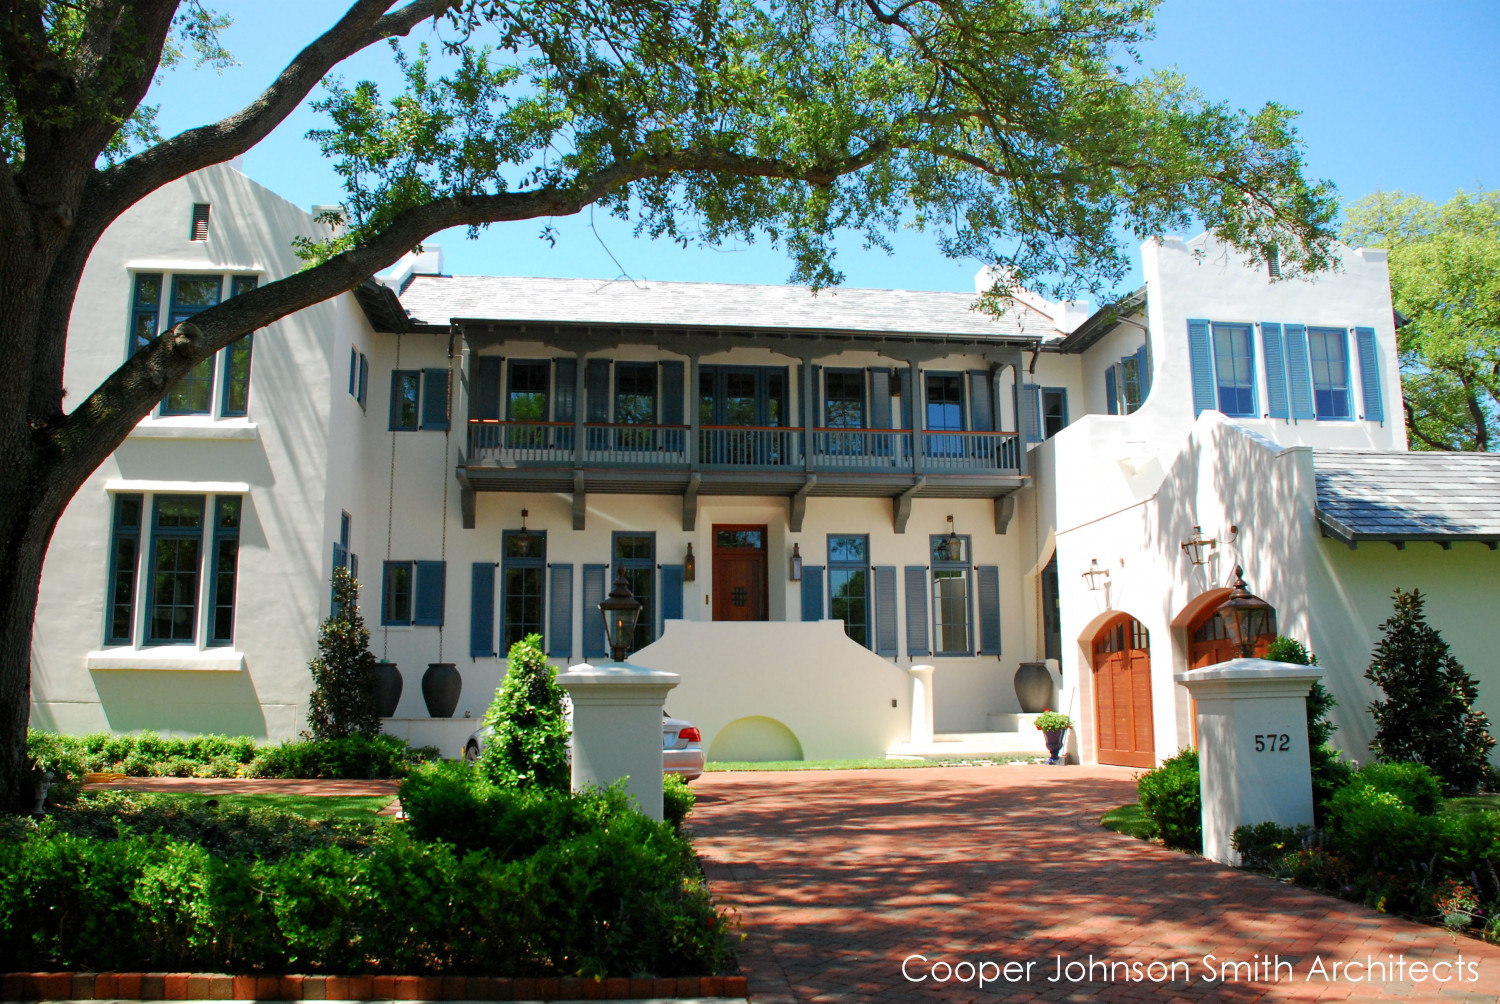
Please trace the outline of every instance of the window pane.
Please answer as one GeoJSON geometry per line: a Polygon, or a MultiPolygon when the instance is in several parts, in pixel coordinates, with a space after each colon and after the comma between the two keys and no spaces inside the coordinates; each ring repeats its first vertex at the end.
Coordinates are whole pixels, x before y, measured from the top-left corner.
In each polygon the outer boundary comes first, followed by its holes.
{"type": "Polygon", "coordinates": [[[1253,344],[1249,326],[1217,324],[1212,327],[1219,410],[1228,416],[1254,416],[1253,377],[1253,344]]]}
{"type": "Polygon", "coordinates": [[[193,641],[196,627],[196,609],[201,542],[195,538],[164,537],[155,542],[156,561],[153,570],[153,600],[150,618],[150,641],[168,643],[193,641]]]}
{"type": "Polygon", "coordinates": [[[863,373],[827,372],[826,377],[825,406],[825,426],[829,428],[861,428],[863,424],[863,373]]]}
{"type": "Polygon", "coordinates": [[[719,548],[760,548],[764,547],[762,530],[716,530],[715,546],[719,548]]]}
{"type": "Polygon", "coordinates": [[[655,420],[656,380],[657,375],[655,364],[641,365],[618,364],[617,369],[617,391],[615,407],[615,421],[619,423],[642,424],[653,424],[655,420]]]}
{"type": "Polygon", "coordinates": [[[193,529],[202,528],[205,504],[204,495],[163,495],[156,498],[156,524],[159,529],[193,529]]]}
{"type": "Polygon", "coordinates": [[[222,496],[217,501],[216,528],[221,531],[228,530],[238,531],[240,523],[240,515],[243,499],[239,496],[222,496]]]}
{"type": "Polygon", "coordinates": [[[132,355],[155,337],[158,332],[162,279],[160,274],[142,274],[136,276],[131,322],[131,339],[129,351],[132,355]]]}
{"type": "Polygon", "coordinates": [[[246,415],[248,410],[248,387],[250,375],[252,336],[248,334],[225,349],[225,364],[226,368],[224,394],[221,409],[223,415],[233,417],[246,415]]]}
{"type": "Polygon", "coordinates": [[[210,411],[215,360],[211,357],[201,361],[169,390],[162,407],[163,414],[206,414],[210,411]]]}
{"type": "Polygon", "coordinates": [[[1310,329],[1308,333],[1312,367],[1316,416],[1320,419],[1339,419],[1351,417],[1348,383],[1348,364],[1345,332],[1340,329],[1310,329]]]}
{"type": "Polygon", "coordinates": [[[640,649],[651,643],[654,634],[653,569],[649,566],[644,567],[628,567],[623,570],[628,584],[635,598],[642,604],[634,635],[633,652],[640,649]]]}
{"type": "Polygon", "coordinates": [[[393,389],[396,399],[393,415],[394,421],[393,428],[400,430],[414,430],[418,427],[420,384],[420,373],[416,371],[397,371],[393,385],[393,389]]]}
{"type": "Polygon", "coordinates": [[[406,624],[411,622],[411,566],[409,562],[390,562],[385,566],[385,601],[384,622],[395,624],[406,624]]]}
{"type": "Polygon", "coordinates": [[[549,365],[543,362],[515,362],[509,366],[508,418],[513,421],[546,421],[548,416],[547,398],[549,365]]]}
{"type": "Polygon", "coordinates": [[[504,619],[502,635],[503,651],[508,652],[511,646],[529,634],[542,632],[542,591],[543,571],[542,567],[507,567],[503,574],[502,606],[504,619]]]}
{"type": "Polygon", "coordinates": [[[756,380],[754,372],[731,372],[725,375],[725,417],[724,424],[730,426],[753,426],[757,424],[756,401],[756,380]]]}
{"type": "Polygon", "coordinates": [[[615,538],[615,557],[617,561],[637,560],[648,561],[654,561],[654,539],[649,535],[618,534],[615,538]]]}
{"type": "Polygon", "coordinates": [[[853,569],[831,568],[829,572],[830,590],[830,619],[844,621],[846,633],[851,639],[868,648],[869,643],[868,622],[868,575],[865,569],[853,569]]]}
{"type": "Polygon", "coordinates": [[[212,627],[210,644],[228,644],[232,642],[236,583],[238,539],[230,538],[218,541],[216,547],[217,554],[215,571],[212,627]]]}
{"type": "Polygon", "coordinates": [[[1064,389],[1052,388],[1042,390],[1042,415],[1044,438],[1050,438],[1062,430],[1067,425],[1066,402],[1066,394],[1064,389]]]}
{"type": "Polygon", "coordinates": [[[829,563],[846,562],[863,564],[868,562],[868,542],[866,536],[831,536],[829,540],[829,563]]]}
{"type": "Polygon", "coordinates": [[[927,398],[927,429],[932,430],[961,430],[963,426],[961,405],[962,401],[961,380],[957,374],[926,374],[927,398]]]}
{"type": "Polygon", "coordinates": [[[967,574],[966,570],[933,570],[933,603],[935,626],[935,651],[942,653],[966,653],[970,651],[968,617],[967,574]]]}
{"type": "Polygon", "coordinates": [[[219,276],[210,276],[174,276],[172,282],[172,297],[169,324],[174,325],[209,307],[219,304],[224,280],[219,276]]]}

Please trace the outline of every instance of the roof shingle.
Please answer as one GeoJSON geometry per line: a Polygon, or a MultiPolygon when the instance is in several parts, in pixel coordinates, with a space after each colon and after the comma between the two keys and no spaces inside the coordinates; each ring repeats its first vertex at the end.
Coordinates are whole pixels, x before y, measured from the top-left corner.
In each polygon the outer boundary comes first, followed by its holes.
{"type": "Polygon", "coordinates": [[[1500,540],[1500,454],[1314,450],[1318,518],[1333,535],[1352,542],[1358,540],[1500,540]]]}

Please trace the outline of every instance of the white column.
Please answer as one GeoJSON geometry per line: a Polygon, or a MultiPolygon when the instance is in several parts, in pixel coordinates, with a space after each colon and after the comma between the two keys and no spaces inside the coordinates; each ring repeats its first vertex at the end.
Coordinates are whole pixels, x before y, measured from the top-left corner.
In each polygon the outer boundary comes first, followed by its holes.
{"type": "Polygon", "coordinates": [[[1235,828],[1270,821],[1286,826],[1314,823],[1309,751],[1306,727],[1306,697],[1321,674],[1316,668],[1256,659],[1237,659],[1221,664],[1176,674],[1175,680],[1187,687],[1196,704],[1204,846],[1205,857],[1234,866],[1240,861],[1230,842],[1235,828]]]}
{"type": "Polygon", "coordinates": [[[625,777],[627,793],[636,799],[642,812],[657,820],[663,819],[662,720],[666,693],[681,682],[678,674],[635,667],[627,663],[610,663],[597,667],[582,663],[559,675],[556,682],[569,693],[573,706],[572,789],[576,792],[588,786],[603,788],[625,777]]]}
{"type": "Polygon", "coordinates": [[[911,682],[911,744],[931,744],[934,740],[933,689],[934,665],[918,664],[910,667],[908,671],[911,682]]]}

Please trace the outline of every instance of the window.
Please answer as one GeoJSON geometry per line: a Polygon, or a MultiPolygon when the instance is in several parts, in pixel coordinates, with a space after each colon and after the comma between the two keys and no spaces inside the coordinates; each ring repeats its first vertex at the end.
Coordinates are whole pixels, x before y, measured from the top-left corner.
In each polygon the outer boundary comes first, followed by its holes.
{"type": "Polygon", "coordinates": [[[390,430],[395,431],[414,431],[418,429],[420,414],[419,410],[421,387],[421,372],[416,370],[395,370],[392,375],[392,391],[390,415],[390,430]]]}
{"type": "MultiPolygon", "coordinates": [[[[346,568],[352,578],[358,578],[358,556],[350,551],[352,535],[352,517],[346,512],[341,511],[339,536],[333,547],[332,568],[346,568]]],[[[330,613],[334,612],[332,588],[330,584],[330,613]]]]}
{"type": "Polygon", "coordinates": [[[1137,352],[1125,357],[1105,371],[1107,410],[1110,415],[1129,415],[1140,409],[1150,391],[1150,372],[1147,346],[1143,344],[1137,352]]]}
{"type": "MultiPolygon", "coordinates": [[[[217,275],[137,273],[134,279],[127,352],[131,356],[151,342],[161,332],[220,302],[226,296],[233,297],[257,288],[258,277],[251,275],[217,275]],[[164,302],[163,288],[170,291],[164,302]]],[[[209,415],[231,418],[247,416],[252,339],[249,333],[214,356],[200,362],[167,391],[159,409],[162,416],[209,415]],[[223,374],[216,386],[215,373],[223,374]]]]}
{"type": "Polygon", "coordinates": [[[639,650],[653,641],[656,609],[654,600],[655,568],[655,533],[614,532],[613,537],[613,549],[614,571],[623,573],[634,597],[642,604],[631,651],[639,650]]]}
{"type": "Polygon", "coordinates": [[[382,581],[381,623],[385,626],[442,626],[444,618],[446,563],[442,561],[420,561],[388,561],[384,563],[382,581]]]}
{"type": "Polygon", "coordinates": [[[864,372],[859,370],[828,370],[825,375],[824,427],[829,428],[849,428],[856,429],[864,427],[864,372]]]}
{"type": "Polygon", "coordinates": [[[193,643],[197,624],[197,610],[204,529],[205,495],[162,495],[155,498],[148,612],[148,641],[154,644],[193,643]]]}
{"type": "Polygon", "coordinates": [[[549,364],[544,361],[515,361],[509,365],[507,400],[507,419],[516,422],[544,422],[548,420],[548,376],[549,364]]]}
{"type": "Polygon", "coordinates": [[[1068,425],[1068,418],[1066,388],[1042,387],[1040,391],[1041,416],[1041,430],[1044,438],[1051,438],[1068,425]]]}
{"type": "Polygon", "coordinates": [[[1251,327],[1246,324],[1216,324],[1211,325],[1216,378],[1218,410],[1226,416],[1255,417],[1257,413],[1255,401],[1253,343],[1251,327]]]}
{"type": "Polygon", "coordinates": [[[132,643],[134,636],[136,581],[138,569],[141,539],[141,521],[143,496],[138,494],[120,494],[115,497],[112,541],[110,552],[109,589],[105,643],[128,645],[132,643]]]}
{"type": "MultiPolygon", "coordinates": [[[[656,422],[657,366],[653,363],[617,363],[615,367],[616,390],[614,409],[614,422],[620,424],[652,425],[656,422]]],[[[651,429],[615,430],[615,445],[617,449],[636,450],[650,449],[654,445],[651,429]]]]}
{"type": "Polygon", "coordinates": [[[1313,382],[1315,411],[1317,419],[1349,419],[1351,415],[1349,387],[1349,372],[1346,331],[1338,328],[1308,328],[1308,335],[1313,382]]]}
{"type": "Polygon", "coordinates": [[[541,634],[543,630],[544,598],[544,581],[546,565],[546,531],[505,531],[502,536],[501,595],[502,653],[508,653],[511,646],[529,634],[541,634]]]}
{"type": "Polygon", "coordinates": [[[829,619],[842,620],[849,638],[868,648],[872,640],[869,612],[869,554],[868,535],[832,535],[828,539],[829,619]]]}
{"type": "Polygon", "coordinates": [[[368,357],[356,348],[351,347],[349,378],[349,394],[354,397],[361,408],[366,408],[367,404],[368,370],[369,370],[368,357]]]}
{"type": "Polygon", "coordinates": [[[193,204],[190,232],[190,241],[207,241],[209,233],[210,204],[193,204]]]}
{"type": "Polygon", "coordinates": [[[962,380],[960,374],[949,374],[927,373],[926,378],[927,402],[927,418],[926,429],[931,430],[960,430],[964,429],[962,402],[962,380]]]}
{"type": "Polygon", "coordinates": [[[933,653],[939,655],[973,655],[970,621],[970,602],[972,567],[970,560],[970,539],[966,536],[959,537],[958,555],[950,554],[950,540],[947,534],[930,536],[930,546],[932,577],[933,653]]]}
{"type": "Polygon", "coordinates": [[[241,501],[238,496],[224,496],[217,499],[213,532],[214,548],[212,559],[212,604],[210,618],[208,646],[226,646],[232,644],[235,601],[241,501]]]}

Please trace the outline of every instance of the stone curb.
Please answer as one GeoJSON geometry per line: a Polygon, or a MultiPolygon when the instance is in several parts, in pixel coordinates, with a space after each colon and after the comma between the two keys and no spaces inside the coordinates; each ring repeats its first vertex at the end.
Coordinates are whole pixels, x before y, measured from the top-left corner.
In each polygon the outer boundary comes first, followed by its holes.
{"type": "Polygon", "coordinates": [[[670,1000],[713,998],[746,999],[748,991],[745,977],[635,978],[514,978],[463,976],[239,976],[205,973],[13,973],[0,975],[0,1001],[335,1001],[521,1001],[670,1000]]]}

